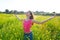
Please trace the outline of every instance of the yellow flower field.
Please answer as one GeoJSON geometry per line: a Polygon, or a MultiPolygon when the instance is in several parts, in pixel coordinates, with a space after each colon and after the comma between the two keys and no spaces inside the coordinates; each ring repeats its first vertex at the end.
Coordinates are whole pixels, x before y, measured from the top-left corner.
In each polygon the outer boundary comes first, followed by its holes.
{"type": "MultiPolygon", "coordinates": [[[[0,40],[23,40],[24,35],[22,22],[17,19],[13,14],[0,14],[0,40]]],[[[35,22],[31,29],[33,33],[33,40],[60,40],[60,16],[56,16],[56,17],[48,21],[43,24],[37,24],[35,22]]],[[[35,18],[34,19],[38,21],[42,21],[50,17],[51,16],[44,16],[38,15],[34,15],[35,18]]],[[[26,18],[25,15],[17,15],[21,18],[26,18]]]]}

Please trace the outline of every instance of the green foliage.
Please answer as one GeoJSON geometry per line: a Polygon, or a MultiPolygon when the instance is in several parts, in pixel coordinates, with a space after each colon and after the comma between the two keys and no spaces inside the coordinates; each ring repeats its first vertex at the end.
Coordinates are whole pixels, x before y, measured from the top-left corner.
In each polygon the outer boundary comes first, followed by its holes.
{"type": "MultiPolygon", "coordinates": [[[[16,20],[16,17],[12,14],[0,14],[0,40],[23,40],[24,35],[22,22],[20,20],[19,22],[17,18],[16,20]]],[[[60,16],[56,16],[58,17],[54,18],[51,20],[43,24],[35,24],[35,22],[31,29],[33,33],[33,40],[60,40],[60,16]]],[[[42,21],[50,17],[48,16],[43,16],[35,15],[35,20],[42,21]]],[[[17,15],[21,18],[25,18],[25,15],[17,15]]]]}

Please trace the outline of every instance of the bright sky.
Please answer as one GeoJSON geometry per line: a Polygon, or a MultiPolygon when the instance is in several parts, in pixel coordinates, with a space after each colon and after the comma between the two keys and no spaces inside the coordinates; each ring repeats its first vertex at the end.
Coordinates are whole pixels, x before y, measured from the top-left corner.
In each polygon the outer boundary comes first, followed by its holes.
{"type": "Polygon", "coordinates": [[[0,11],[4,11],[6,9],[12,10],[25,11],[31,10],[32,11],[41,11],[50,12],[57,11],[55,12],[60,12],[60,0],[0,0],[0,11]]]}

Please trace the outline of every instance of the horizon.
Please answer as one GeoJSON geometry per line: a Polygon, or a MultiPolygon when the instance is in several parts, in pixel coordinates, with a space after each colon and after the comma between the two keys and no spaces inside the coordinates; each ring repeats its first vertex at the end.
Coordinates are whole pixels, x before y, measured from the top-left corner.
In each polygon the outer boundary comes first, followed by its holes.
{"type": "Polygon", "coordinates": [[[0,11],[5,11],[5,9],[13,10],[22,11],[29,11],[27,10],[35,11],[39,11],[50,12],[54,12],[54,11],[58,13],[60,13],[60,8],[59,4],[60,6],[60,1],[58,0],[0,0],[0,11]]]}

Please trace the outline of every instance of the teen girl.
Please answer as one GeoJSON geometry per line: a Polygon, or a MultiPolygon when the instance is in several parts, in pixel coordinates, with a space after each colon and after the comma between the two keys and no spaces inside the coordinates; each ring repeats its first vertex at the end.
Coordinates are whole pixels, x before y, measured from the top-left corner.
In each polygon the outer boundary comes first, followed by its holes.
{"type": "Polygon", "coordinates": [[[38,22],[36,19],[35,21],[33,15],[31,11],[29,11],[25,13],[26,17],[26,19],[20,19],[15,13],[16,18],[20,21],[23,21],[23,25],[24,33],[24,40],[28,40],[27,39],[28,36],[30,40],[33,40],[33,35],[31,30],[29,29],[32,27],[33,23],[41,24],[47,22],[49,20],[50,20],[56,16],[56,14],[53,15],[55,16],[52,16],[46,20],[42,21],[43,22],[38,22]]]}

